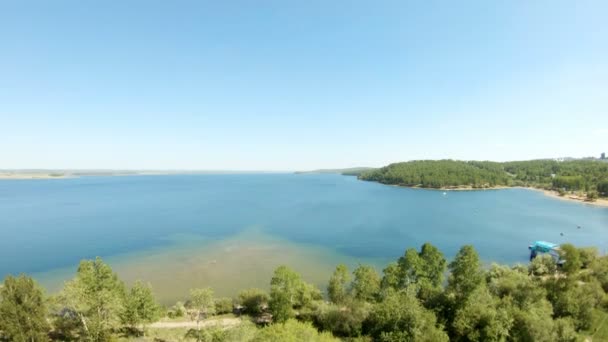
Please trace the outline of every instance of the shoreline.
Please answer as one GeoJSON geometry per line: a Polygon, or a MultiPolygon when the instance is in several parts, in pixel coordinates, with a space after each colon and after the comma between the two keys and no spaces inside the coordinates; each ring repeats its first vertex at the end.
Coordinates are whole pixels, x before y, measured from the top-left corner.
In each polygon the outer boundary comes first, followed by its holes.
{"type": "Polygon", "coordinates": [[[516,188],[537,191],[542,192],[545,196],[557,199],[600,207],[608,207],[608,198],[599,198],[594,201],[587,201],[586,198],[571,194],[567,194],[561,197],[557,191],[531,187],[517,186],[499,186],[482,188],[464,187],[453,187],[431,188],[426,188],[418,186],[409,186],[394,184],[387,184],[376,182],[380,184],[404,188],[438,191],[475,191],[498,190],[511,189],[516,188]]]}
{"type": "Polygon", "coordinates": [[[545,196],[566,201],[575,202],[601,207],[608,207],[608,198],[599,198],[594,201],[587,201],[585,198],[570,194],[567,194],[563,196],[560,196],[557,191],[541,189],[529,187],[518,187],[520,188],[542,192],[545,196]]]}
{"type": "Polygon", "coordinates": [[[34,173],[0,173],[0,180],[17,180],[48,179],[59,179],[74,178],[75,176],[64,174],[56,174],[34,173]]]}

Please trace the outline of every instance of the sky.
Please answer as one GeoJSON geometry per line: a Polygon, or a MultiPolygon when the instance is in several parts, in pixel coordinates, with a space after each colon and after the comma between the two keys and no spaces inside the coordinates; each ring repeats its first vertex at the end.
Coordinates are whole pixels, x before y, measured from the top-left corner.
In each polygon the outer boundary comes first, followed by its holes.
{"type": "Polygon", "coordinates": [[[0,168],[288,170],[381,165],[414,159],[517,160],[538,158],[600,156],[608,147],[608,1],[513,0],[481,1],[367,1],[347,0],[268,1],[42,0],[0,0],[0,168]]]}

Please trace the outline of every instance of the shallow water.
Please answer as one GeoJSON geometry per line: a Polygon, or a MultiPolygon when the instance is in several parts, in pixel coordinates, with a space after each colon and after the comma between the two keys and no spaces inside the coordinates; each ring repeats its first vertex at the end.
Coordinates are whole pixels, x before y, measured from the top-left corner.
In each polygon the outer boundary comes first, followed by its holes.
{"type": "Polygon", "coordinates": [[[158,296],[165,302],[178,298],[193,286],[212,286],[219,295],[232,295],[238,289],[254,286],[266,288],[273,268],[285,262],[295,268],[308,280],[322,286],[335,264],[342,262],[353,266],[360,261],[380,266],[402,254],[405,248],[419,246],[427,240],[436,245],[449,257],[463,244],[473,244],[484,260],[509,263],[526,262],[528,257],[527,244],[537,239],[597,246],[604,254],[608,248],[608,209],[550,198],[539,192],[522,189],[447,192],[392,187],[344,176],[311,174],[234,174],[230,175],[194,175],[99,177],[41,180],[0,180],[0,277],[10,273],[32,273],[51,290],[58,288],[63,280],[72,276],[79,260],[102,255],[128,282],[138,278],[151,282],[158,296]]]}

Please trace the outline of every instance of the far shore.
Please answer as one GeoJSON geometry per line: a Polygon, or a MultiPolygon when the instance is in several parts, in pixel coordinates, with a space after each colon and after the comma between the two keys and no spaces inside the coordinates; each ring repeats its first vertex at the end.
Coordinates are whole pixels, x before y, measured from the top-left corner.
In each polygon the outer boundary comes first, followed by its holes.
{"type": "Polygon", "coordinates": [[[39,173],[20,173],[2,172],[0,175],[0,180],[4,179],[7,180],[31,179],[54,179],[69,178],[74,176],[63,174],[39,173]]]}
{"type": "Polygon", "coordinates": [[[228,174],[249,174],[286,173],[283,171],[257,171],[253,170],[249,171],[244,170],[240,171],[224,170],[80,170],[76,169],[54,170],[24,170],[0,169],[0,180],[16,180],[47,179],[54,179],[75,178],[93,176],[105,177],[124,176],[149,176],[172,175],[205,175],[228,174]]]}
{"type": "Polygon", "coordinates": [[[599,198],[594,201],[589,201],[584,197],[573,194],[566,194],[561,197],[557,191],[531,187],[515,186],[499,186],[479,188],[475,188],[470,186],[454,187],[428,188],[417,186],[409,186],[393,184],[384,184],[386,185],[416,189],[440,191],[474,191],[497,190],[516,188],[538,191],[542,192],[546,196],[562,200],[576,202],[595,206],[608,207],[608,198],[599,198]]]}

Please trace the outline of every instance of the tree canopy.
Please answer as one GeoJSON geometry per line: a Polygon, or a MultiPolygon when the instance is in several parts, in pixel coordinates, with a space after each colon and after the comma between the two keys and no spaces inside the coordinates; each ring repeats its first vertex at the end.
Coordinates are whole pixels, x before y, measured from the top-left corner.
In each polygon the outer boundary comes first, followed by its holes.
{"type": "Polygon", "coordinates": [[[539,160],[504,162],[441,160],[420,160],[391,164],[382,168],[365,171],[358,175],[359,179],[397,185],[427,188],[456,188],[460,187],[481,188],[500,186],[526,186],[566,191],[593,191],[602,196],[608,196],[608,163],[595,160],[575,160],[569,161],[539,160]]]}
{"type": "MultiPolygon", "coordinates": [[[[580,248],[567,244],[560,246],[566,263],[559,267],[550,256],[539,255],[528,266],[518,265],[510,266],[493,264],[484,268],[473,246],[463,246],[448,265],[440,250],[426,242],[420,249],[408,248],[400,258],[384,267],[382,280],[371,265],[359,265],[350,275],[345,265],[338,265],[329,280],[328,293],[329,302],[324,300],[316,287],[304,281],[298,273],[286,266],[278,266],[270,282],[270,296],[262,289],[243,290],[233,302],[241,304],[241,312],[253,316],[234,327],[213,327],[201,322],[219,313],[229,313],[233,300],[229,298],[215,298],[212,288],[194,288],[184,306],[180,301],[166,313],[171,318],[178,319],[188,312],[197,326],[176,339],[222,342],[251,341],[337,341],[336,336],[348,341],[579,341],[594,334],[594,341],[603,339],[594,329],[601,327],[602,317],[608,317],[608,257],[591,248],[580,248]],[[448,274],[447,285],[443,280],[446,270],[448,274]]],[[[149,285],[136,281],[129,290],[107,264],[98,259],[82,261],[73,280],[67,282],[60,295],[47,301],[40,287],[28,276],[7,277],[0,287],[0,341],[112,341],[120,337],[140,336],[128,333],[158,319],[161,311],[149,285]],[[47,312],[47,302],[53,303],[47,312]]]]}
{"type": "Polygon", "coordinates": [[[48,313],[42,290],[31,277],[23,275],[15,277],[9,275],[5,278],[3,286],[0,286],[0,340],[4,337],[11,341],[20,342],[26,342],[47,341],[48,337],[49,325],[46,320],[48,313]]]}

